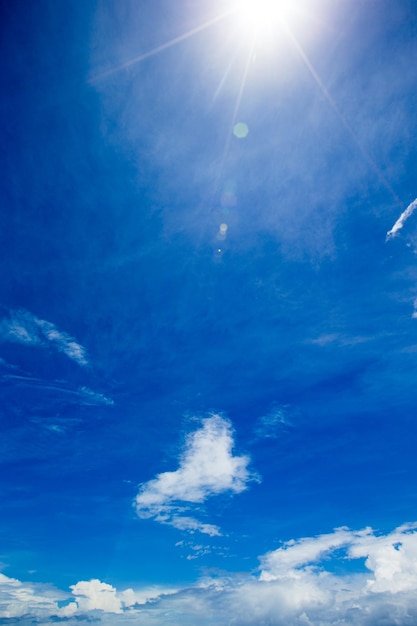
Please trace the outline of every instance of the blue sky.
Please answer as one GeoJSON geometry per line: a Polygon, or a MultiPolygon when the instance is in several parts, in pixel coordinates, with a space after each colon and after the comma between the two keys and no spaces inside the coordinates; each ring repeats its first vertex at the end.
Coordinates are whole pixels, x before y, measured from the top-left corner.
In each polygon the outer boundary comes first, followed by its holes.
{"type": "Polygon", "coordinates": [[[0,624],[100,624],[277,626],[343,624],[417,624],[417,514],[415,440],[417,352],[416,105],[417,8],[413,0],[303,0],[287,2],[160,0],[16,2],[1,6],[2,111],[1,190],[0,376],[1,410],[0,624]]]}

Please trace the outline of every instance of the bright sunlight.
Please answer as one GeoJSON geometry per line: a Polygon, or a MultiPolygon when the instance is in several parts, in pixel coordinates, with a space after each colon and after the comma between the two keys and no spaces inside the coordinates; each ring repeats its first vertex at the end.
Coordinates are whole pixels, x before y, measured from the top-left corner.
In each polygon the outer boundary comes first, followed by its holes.
{"type": "Polygon", "coordinates": [[[244,27],[253,31],[256,35],[260,36],[264,34],[268,34],[278,22],[284,20],[287,16],[289,12],[291,4],[289,0],[238,0],[237,9],[241,17],[244,27]]]}

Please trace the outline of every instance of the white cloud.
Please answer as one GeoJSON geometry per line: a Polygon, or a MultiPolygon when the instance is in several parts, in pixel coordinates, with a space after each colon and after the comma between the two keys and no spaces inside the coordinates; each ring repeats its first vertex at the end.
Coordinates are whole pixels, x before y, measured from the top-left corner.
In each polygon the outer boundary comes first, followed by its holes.
{"type": "Polygon", "coordinates": [[[417,198],[412,202],[408,206],[400,216],[392,228],[388,231],[386,236],[386,240],[390,239],[397,235],[399,230],[403,228],[405,221],[412,215],[414,211],[417,207],[417,198]]]}
{"type": "Polygon", "coordinates": [[[333,552],[339,548],[348,546],[353,543],[356,539],[367,535],[372,532],[369,528],[355,533],[347,528],[340,528],[331,533],[312,538],[303,538],[296,541],[292,540],[286,543],[280,548],[261,557],[262,569],[260,579],[266,581],[276,580],[282,577],[298,577],[299,571],[303,568],[311,564],[319,561],[325,556],[333,552]]]}
{"type": "Polygon", "coordinates": [[[69,595],[47,585],[31,583],[25,583],[0,573],[0,618],[19,618],[25,615],[31,615],[35,617],[47,615],[55,616],[59,614],[60,610],[58,606],[58,601],[64,599],[69,595]]]}
{"type": "MultiPolygon", "coordinates": [[[[417,622],[417,523],[404,525],[387,534],[379,534],[368,528],[357,531],[341,528],[327,534],[290,541],[261,557],[261,572],[258,576],[235,574],[222,578],[205,578],[188,588],[151,588],[118,590],[110,584],[99,580],[81,581],[71,586],[72,594],[62,592],[47,585],[24,583],[0,574],[0,619],[15,618],[22,624],[59,624],[64,617],[69,626],[75,626],[79,621],[92,619],[103,625],[120,626],[139,623],[143,626],[213,626],[218,623],[233,626],[344,626],[415,626],[417,622]],[[349,563],[364,558],[363,571],[349,573],[349,563]],[[332,572],[335,561],[339,569],[345,564],[346,573],[337,575],[332,572]]],[[[196,551],[204,546],[195,545],[196,551]]]]}
{"type": "Polygon", "coordinates": [[[203,503],[207,498],[224,492],[239,493],[245,490],[248,484],[255,476],[248,471],[249,456],[233,456],[234,441],[231,423],[217,414],[203,421],[202,428],[188,435],[184,450],[179,460],[178,470],[158,474],[156,478],[142,484],[135,500],[135,505],[138,516],[144,519],[152,518],[159,522],[169,524],[182,530],[197,531],[211,535],[221,534],[218,527],[200,522],[187,514],[193,505],[203,503]]]}
{"type": "Polygon", "coordinates": [[[366,558],[365,566],[373,573],[374,577],[368,580],[368,589],[373,592],[389,592],[393,593],[417,590],[417,524],[409,524],[400,527],[388,535],[380,537],[370,534],[359,537],[349,547],[349,558],[366,558]]]}
{"type": "Polygon", "coordinates": [[[20,309],[9,312],[9,317],[4,317],[0,322],[0,340],[29,345],[45,347],[50,346],[63,353],[69,358],[82,366],[89,365],[85,348],[81,345],[72,337],[66,333],[57,329],[55,325],[50,322],[38,318],[31,313],[24,310],[20,309]]]}
{"type": "MultiPolygon", "coordinates": [[[[93,610],[101,610],[110,613],[122,613],[122,601],[117,595],[116,589],[110,584],[104,583],[97,579],[93,579],[89,581],[81,581],[70,587],[75,598],[75,602],[76,610],[83,612],[87,612],[93,610]]],[[[124,593],[127,594],[129,590],[124,593]]]]}
{"type": "Polygon", "coordinates": [[[71,593],[61,591],[51,585],[23,582],[0,573],[0,619],[13,619],[29,617],[37,621],[48,618],[54,623],[56,617],[59,624],[63,618],[86,614],[92,611],[100,611],[107,614],[121,614],[130,607],[151,602],[156,598],[165,595],[175,593],[176,589],[165,587],[150,587],[135,591],[129,589],[119,592],[111,585],[96,579],[82,581],[70,586],[71,593]]]}

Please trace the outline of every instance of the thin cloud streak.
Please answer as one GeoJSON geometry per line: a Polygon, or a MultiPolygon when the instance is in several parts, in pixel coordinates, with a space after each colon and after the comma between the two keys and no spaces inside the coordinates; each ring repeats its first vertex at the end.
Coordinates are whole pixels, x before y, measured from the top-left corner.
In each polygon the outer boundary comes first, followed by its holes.
{"type": "MultiPolygon", "coordinates": [[[[0,375],[0,380],[13,382],[21,387],[25,387],[35,389],[41,389],[45,391],[50,391],[58,395],[65,395],[74,398],[74,402],[87,406],[98,406],[103,405],[110,406],[114,406],[114,400],[111,398],[93,390],[85,386],[74,388],[68,383],[60,380],[56,381],[51,381],[27,375],[7,374],[0,375]]],[[[8,368],[12,369],[13,365],[8,368]]]]}
{"type": "Polygon", "coordinates": [[[412,202],[411,202],[397,220],[392,228],[387,233],[386,237],[386,241],[387,241],[396,236],[403,227],[405,222],[413,213],[417,207],[417,198],[412,202]]]}

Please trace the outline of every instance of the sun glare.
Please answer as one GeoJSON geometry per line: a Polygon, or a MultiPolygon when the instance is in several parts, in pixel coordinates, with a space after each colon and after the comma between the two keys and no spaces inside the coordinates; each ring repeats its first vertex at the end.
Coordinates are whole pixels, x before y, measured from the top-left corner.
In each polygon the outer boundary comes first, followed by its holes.
{"type": "Polygon", "coordinates": [[[289,11],[290,0],[238,0],[238,10],[244,26],[259,35],[265,34],[269,31],[281,20],[285,19],[289,11]]]}

